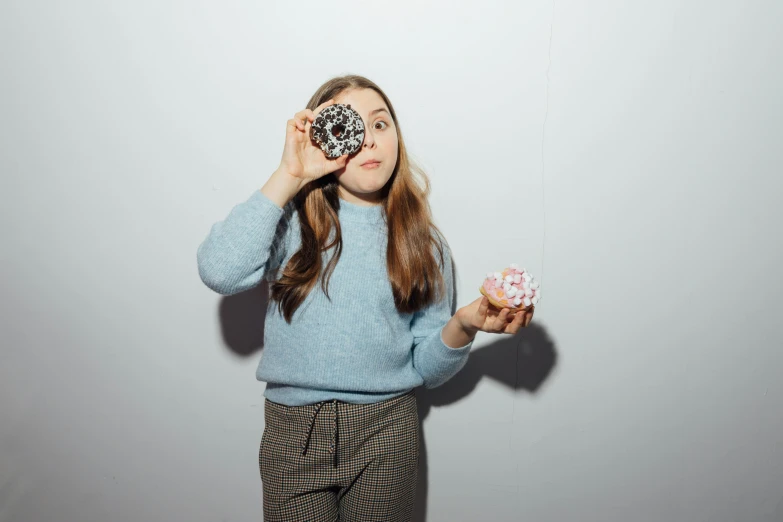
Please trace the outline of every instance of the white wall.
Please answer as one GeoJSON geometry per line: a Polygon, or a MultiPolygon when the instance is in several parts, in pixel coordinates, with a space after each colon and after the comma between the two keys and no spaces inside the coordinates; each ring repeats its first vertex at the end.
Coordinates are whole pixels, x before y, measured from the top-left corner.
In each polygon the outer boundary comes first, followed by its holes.
{"type": "Polygon", "coordinates": [[[0,521],[233,521],[262,519],[257,453],[263,427],[262,384],[253,376],[260,353],[262,290],[224,299],[208,290],[197,277],[195,251],[211,225],[262,185],[281,158],[285,121],[302,108],[320,83],[337,74],[362,73],[380,84],[393,99],[408,146],[432,177],[434,212],[456,255],[460,306],[473,300],[485,272],[516,261],[541,276],[544,293],[533,327],[514,338],[480,334],[467,367],[445,386],[419,395],[426,444],[416,519],[429,521],[783,521],[783,337],[776,323],[781,313],[781,141],[783,135],[781,5],[780,1],[483,1],[457,6],[424,2],[73,2],[14,1],[0,5],[0,210],[3,219],[0,390],[0,521]]]}

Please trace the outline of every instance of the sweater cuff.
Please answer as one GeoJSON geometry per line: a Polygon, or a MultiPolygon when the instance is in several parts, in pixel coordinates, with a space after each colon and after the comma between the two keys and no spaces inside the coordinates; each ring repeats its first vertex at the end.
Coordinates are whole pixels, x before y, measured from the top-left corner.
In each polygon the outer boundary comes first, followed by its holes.
{"type": "Polygon", "coordinates": [[[447,353],[443,356],[447,357],[451,356],[455,358],[460,358],[464,352],[469,351],[472,345],[475,340],[475,336],[471,341],[465,345],[457,348],[453,348],[447,345],[444,341],[442,336],[445,325],[440,331],[439,336],[440,342],[442,349],[447,353]]]}

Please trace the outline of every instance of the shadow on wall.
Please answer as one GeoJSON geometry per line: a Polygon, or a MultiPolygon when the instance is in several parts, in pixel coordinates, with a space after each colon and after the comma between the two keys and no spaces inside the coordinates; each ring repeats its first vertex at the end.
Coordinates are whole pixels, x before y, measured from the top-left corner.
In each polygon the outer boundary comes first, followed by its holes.
{"type": "Polygon", "coordinates": [[[251,356],[263,348],[265,314],[270,294],[268,284],[262,283],[250,290],[238,294],[222,297],[219,307],[219,312],[222,335],[225,346],[233,352],[242,356],[251,356]]]}
{"type": "MultiPolygon", "coordinates": [[[[521,391],[535,393],[550,374],[556,362],[555,346],[543,328],[533,322],[515,335],[499,335],[498,340],[480,348],[472,350],[466,364],[460,372],[444,384],[431,390],[420,387],[416,390],[420,420],[423,422],[432,407],[447,405],[456,402],[470,394],[482,378],[488,377],[506,385],[517,393],[521,391]]],[[[428,492],[428,470],[427,445],[422,431],[420,455],[419,478],[416,497],[414,521],[422,522],[426,521],[426,512],[428,492]]]]}
{"type": "MultiPolygon", "coordinates": [[[[453,378],[441,386],[430,390],[419,387],[416,391],[420,424],[433,408],[454,403],[471,393],[481,379],[488,376],[516,391],[535,393],[550,374],[556,363],[556,352],[554,344],[545,330],[534,322],[514,336],[498,335],[498,340],[480,348],[472,350],[465,367],[453,378]]],[[[223,340],[228,349],[241,356],[251,356],[263,348],[264,319],[269,299],[269,289],[267,284],[261,284],[251,290],[222,298],[219,309],[223,340]]],[[[414,521],[424,522],[426,518],[428,487],[428,465],[426,441],[422,430],[421,435],[419,473],[414,521]]]]}

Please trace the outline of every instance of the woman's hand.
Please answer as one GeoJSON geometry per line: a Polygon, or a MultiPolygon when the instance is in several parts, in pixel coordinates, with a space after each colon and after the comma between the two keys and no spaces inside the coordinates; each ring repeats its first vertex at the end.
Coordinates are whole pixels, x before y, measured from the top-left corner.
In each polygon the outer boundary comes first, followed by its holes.
{"type": "Polygon", "coordinates": [[[520,310],[512,315],[507,307],[499,311],[490,304],[486,296],[482,296],[473,302],[457,311],[456,315],[465,331],[470,334],[475,334],[478,330],[490,333],[497,333],[516,334],[520,329],[529,325],[533,316],[535,307],[532,306],[525,310],[520,310]]]}
{"type": "Polygon", "coordinates": [[[347,162],[348,155],[344,155],[334,159],[328,158],[322,150],[311,141],[310,130],[317,114],[327,106],[332,104],[334,100],[330,99],[317,107],[315,111],[306,109],[299,112],[287,122],[285,145],[279,171],[282,171],[299,180],[299,185],[303,186],[312,181],[344,167],[347,162]]]}

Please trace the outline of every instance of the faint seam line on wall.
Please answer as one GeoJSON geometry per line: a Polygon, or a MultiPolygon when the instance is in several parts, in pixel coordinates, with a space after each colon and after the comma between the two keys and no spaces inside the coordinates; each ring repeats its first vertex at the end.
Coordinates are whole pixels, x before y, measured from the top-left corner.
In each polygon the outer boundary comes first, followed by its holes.
{"type": "MultiPolygon", "coordinates": [[[[546,218],[544,184],[545,165],[544,158],[544,146],[546,123],[548,118],[549,102],[549,84],[550,82],[549,73],[551,66],[551,52],[555,6],[554,0],[552,0],[552,12],[550,20],[550,33],[548,49],[548,64],[546,74],[546,107],[544,120],[542,128],[541,149],[541,156],[542,206],[544,218],[542,244],[542,248],[541,269],[539,281],[542,285],[543,281],[544,248],[545,246],[546,228],[546,218]]],[[[509,442],[512,456],[513,454],[513,437],[515,422],[515,414],[516,394],[519,384],[519,351],[522,340],[521,338],[516,344],[515,351],[516,355],[515,364],[515,372],[514,387],[512,391],[512,411],[511,434],[509,442]]],[[[515,479],[517,490],[516,501],[519,502],[520,496],[519,465],[519,455],[516,458],[516,470],[515,479]]]]}
{"type": "Polygon", "coordinates": [[[553,28],[555,5],[554,0],[552,0],[552,13],[550,21],[550,32],[548,50],[548,64],[546,72],[546,104],[544,120],[542,127],[541,150],[541,180],[543,220],[542,249],[541,267],[540,282],[543,287],[544,263],[544,259],[546,232],[546,217],[545,194],[545,156],[544,152],[546,124],[548,119],[550,82],[551,55],[553,28]]]}

